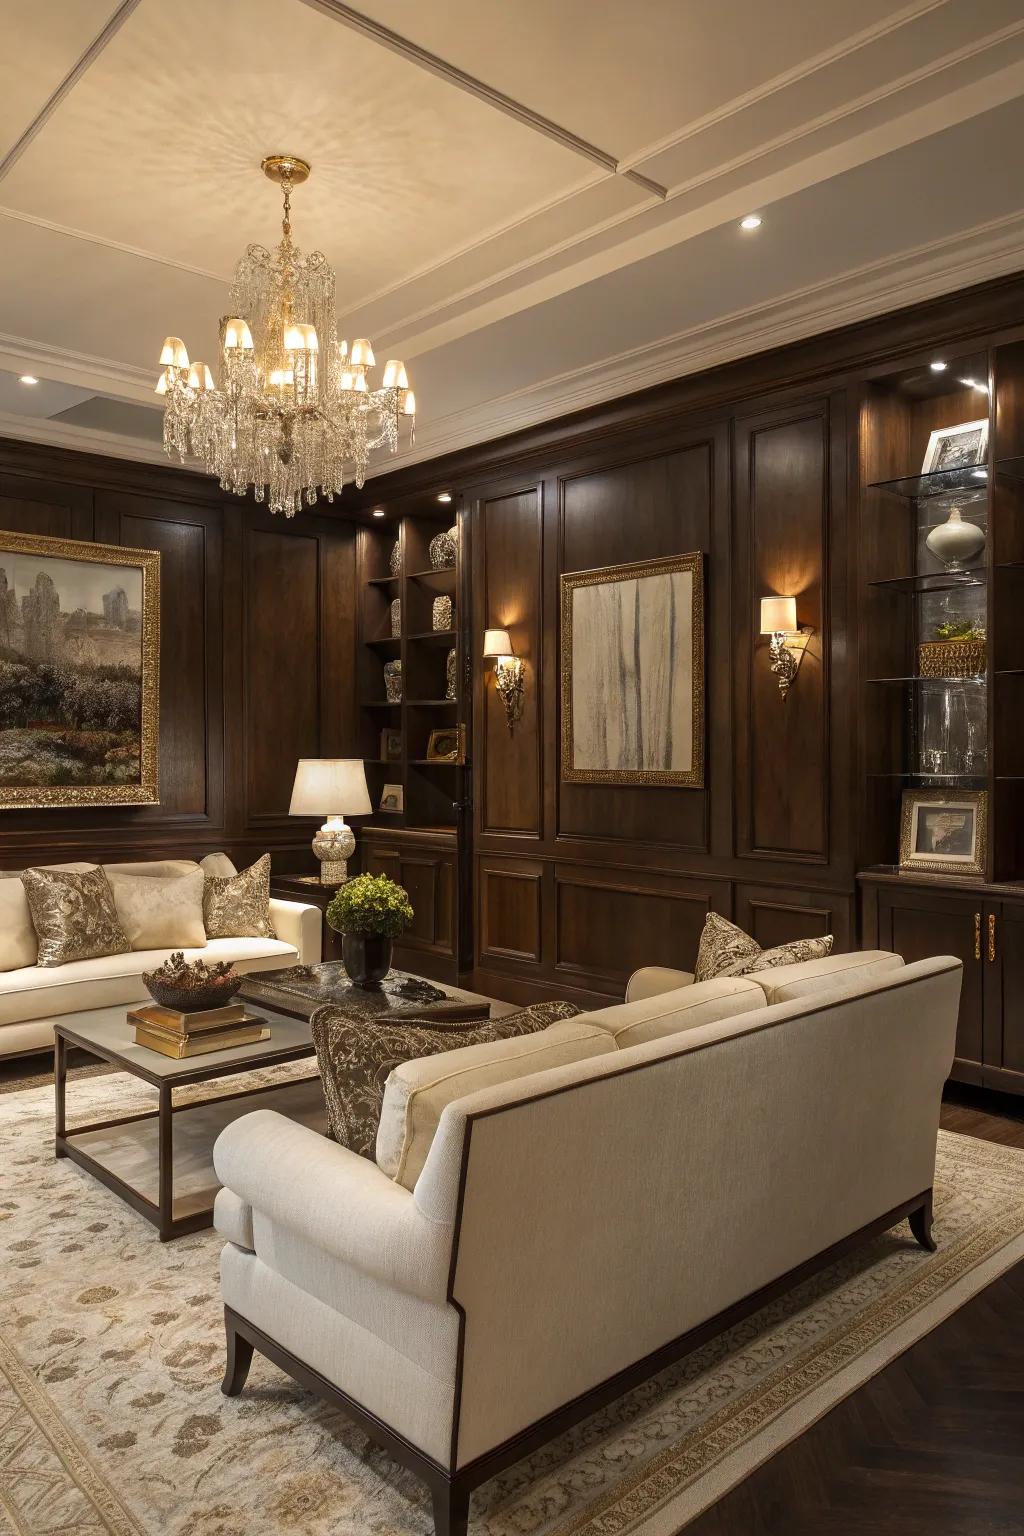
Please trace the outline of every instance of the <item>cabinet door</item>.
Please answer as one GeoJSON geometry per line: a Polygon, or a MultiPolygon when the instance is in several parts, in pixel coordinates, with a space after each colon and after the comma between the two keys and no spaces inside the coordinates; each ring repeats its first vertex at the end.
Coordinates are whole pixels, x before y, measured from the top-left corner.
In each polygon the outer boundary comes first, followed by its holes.
{"type": "Polygon", "coordinates": [[[912,887],[904,889],[885,887],[878,891],[878,927],[880,947],[900,954],[907,963],[948,953],[962,959],[964,968],[954,1067],[950,1076],[957,1081],[980,1085],[982,1081],[983,1040],[983,997],[985,937],[985,910],[981,899],[912,887]]]}
{"type": "Polygon", "coordinates": [[[1024,1094],[1024,905],[1004,901],[987,907],[984,934],[986,985],[985,1020],[985,1086],[1024,1094]]]}

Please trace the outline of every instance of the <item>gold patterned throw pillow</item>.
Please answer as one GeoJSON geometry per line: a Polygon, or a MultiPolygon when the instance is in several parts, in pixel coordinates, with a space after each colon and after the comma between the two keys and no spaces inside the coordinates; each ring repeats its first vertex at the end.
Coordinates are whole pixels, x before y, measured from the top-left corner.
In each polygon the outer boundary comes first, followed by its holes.
{"type": "Polygon", "coordinates": [[[21,875],[38,941],[38,965],[44,967],[128,952],[131,947],[119,921],[110,887],[102,870],[97,868],[86,872],[74,872],[49,869],[27,869],[21,875]]]}
{"type": "Polygon", "coordinates": [[[269,911],[271,858],[266,854],[247,869],[233,876],[206,875],[203,902],[203,917],[207,939],[230,937],[276,937],[269,911]]]}
{"type": "Polygon", "coordinates": [[[833,948],[833,935],[794,941],[765,950],[750,935],[718,914],[710,911],[706,918],[699,945],[694,975],[694,983],[722,977],[740,977],[762,970],[803,962],[827,956],[833,948]]]}
{"type": "Polygon", "coordinates": [[[391,1071],[401,1063],[457,1049],[538,1032],[563,1019],[571,1019],[581,1011],[571,1003],[549,1002],[537,1004],[499,1019],[448,1023],[422,1018],[387,1020],[361,1012],[357,1005],[327,1005],[312,1013],[311,1030],[327,1104],[330,1133],[334,1140],[373,1162],[385,1088],[391,1071]]]}

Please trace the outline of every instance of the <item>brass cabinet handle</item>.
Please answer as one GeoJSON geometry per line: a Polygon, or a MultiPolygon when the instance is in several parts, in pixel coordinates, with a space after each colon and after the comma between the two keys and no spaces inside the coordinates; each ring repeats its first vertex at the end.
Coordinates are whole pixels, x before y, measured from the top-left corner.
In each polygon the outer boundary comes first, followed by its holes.
{"type": "Polygon", "coordinates": [[[987,953],[989,962],[994,962],[996,958],[996,914],[990,913],[987,920],[988,936],[987,953]]]}
{"type": "Polygon", "coordinates": [[[974,957],[976,961],[980,961],[981,957],[981,934],[982,920],[980,912],[974,912],[974,957]]]}

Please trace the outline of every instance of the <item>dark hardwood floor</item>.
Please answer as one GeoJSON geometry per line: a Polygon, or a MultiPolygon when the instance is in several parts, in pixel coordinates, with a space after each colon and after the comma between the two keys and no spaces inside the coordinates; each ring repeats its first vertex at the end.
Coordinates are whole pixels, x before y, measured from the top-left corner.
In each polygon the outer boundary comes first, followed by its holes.
{"type": "MultiPolygon", "coordinates": [[[[1024,1536],[1024,1267],[1022,1263],[996,1281],[684,1529],[686,1536],[873,1536],[1024,1536]]],[[[956,1089],[943,1107],[942,1126],[951,1131],[1024,1148],[1024,1104],[956,1089]]]]}

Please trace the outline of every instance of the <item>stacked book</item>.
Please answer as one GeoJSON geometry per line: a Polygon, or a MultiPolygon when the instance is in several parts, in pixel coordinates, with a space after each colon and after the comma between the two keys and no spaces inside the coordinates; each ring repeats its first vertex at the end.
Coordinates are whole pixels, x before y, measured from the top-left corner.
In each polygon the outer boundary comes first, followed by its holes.
{"type": "Polygon", "coordinates": [[[205,1011],[183,1012],[152,1003],[128,1011],[128,1023],[135,1026],[135,1043],[169,1057],[180,1059],[255,1043],[269,1038],[271,1033],[263,1018],[248,1012],[244,1003],[234,1003],[205,1011]]]}

